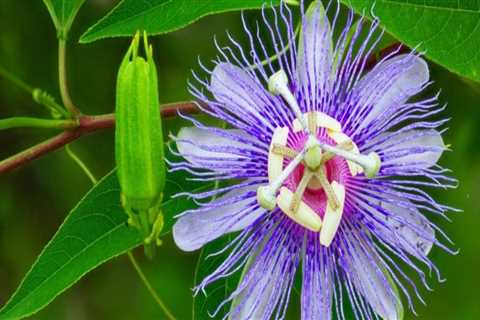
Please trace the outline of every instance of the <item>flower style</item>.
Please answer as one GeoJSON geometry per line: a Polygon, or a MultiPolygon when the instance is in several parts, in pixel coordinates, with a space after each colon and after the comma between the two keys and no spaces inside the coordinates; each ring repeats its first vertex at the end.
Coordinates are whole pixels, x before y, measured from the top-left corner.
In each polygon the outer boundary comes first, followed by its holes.
{"type": "Polygon", "coordinates": [[[363,23],[354,23],[354,15],[350,11],[345,27],[334,31],[340,8],[335,1],[326,10],[318,0],[302,13],[300,33],[297,43],[290,10],[283,4],[279,10],[272,9],[273,23],[268,21],[266,9],[262,10],[264,23],[275,50],[277,60],[268,59],[267,47],[261,39],[259,26],[254,34],[243,22],[251,47],[249,56],[231,36],[233,47],[218,47],[221,57],[212,71],[208,71],[211,80],[207,83],[195,75],[196,80],[211,93],[210,98],[192,84],[191,92],[208,107],[202,107],[204,112],[226,122],[232,129],[213,128],[186,116],[195,126],[182,129],[174,139],[179,153],[186,161],[170,163],[172,170],[186,170],[202,181],[232,180],[236,183],[205,192],[185,194],[197,200],[215,198],[211,201],[200,201],[200,207],[181,214],[173,229],[174,240],[182,250],[193,251],[227,233],[239,232],[224,250],[232,250],[227,259],[195,288],[197,292],[213,282],[237,272],[243,272],[238,287],[222,304],[232,303],[226,319],[257,319],[284,318],[297,268],[301,268],[302,279],[301,302],[301,319],[318,319],[345,318],[343,300],[348,296],[356,319],[402,319],[402,294],[414,312],[411,291],[423,302],[415,283],[399,266],[404,263],[413,269],[427,288],[426,275],[417,264],[422,263],[440,279],[439,271],[427,256],[434,245],[447,251],[452,251],[437,239],[436,234],[448,239],[439,228],[425,217],[424,213],[444,217],[449,208],[434,201],[421,187],[454,187],[455,183],[437,163],[446,147],[441,137],[441,128],[447,120],[431,120],[444,109],[437,104],[437,96],[413,103],[410,99],[430,84],[428,65],[417,53],[398,54],[398,50],[381,59],[370,71],[366,70],[367,60],[382,36],[376,19],[362,36],[363,23]],[[334,17],[331,25],[325,13],[331,9],[334,17]],[[339,34],[337,41],[332,39],[332,34],[339,34]]]}

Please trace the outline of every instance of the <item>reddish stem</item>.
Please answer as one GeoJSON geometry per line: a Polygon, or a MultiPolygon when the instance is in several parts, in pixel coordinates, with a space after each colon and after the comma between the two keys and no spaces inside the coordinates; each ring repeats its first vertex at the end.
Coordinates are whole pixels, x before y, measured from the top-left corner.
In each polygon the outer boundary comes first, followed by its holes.
{"type": "MultiPolygon", "coordinates": [[[[79,121],[79,125],[75,129],[67,130],[43,142],[23,151],[0,162],[0,174],[11,171],[28,163],[50,152],[54,151],[79,138],[87,134],[100,130],[114,127],[115,121],[114,114],[107,114],[96,116],[80,116],[79,121]]],[[[161,106],[161,112],[162,118],[168,118],[177,115],[177,110],[185,114],[191,114],[199,112],[197,105],[193,102],[180,102],[178,103],[167,104],[161,106]]]]}

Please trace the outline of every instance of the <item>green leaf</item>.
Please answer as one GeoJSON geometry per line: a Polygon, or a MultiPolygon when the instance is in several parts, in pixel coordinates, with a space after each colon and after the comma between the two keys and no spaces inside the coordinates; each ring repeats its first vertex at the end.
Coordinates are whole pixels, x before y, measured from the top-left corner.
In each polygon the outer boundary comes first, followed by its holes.
{"type": "Polygon", "coordinates": [[[457,0],[411,0],[407,1],[401,0],[340,0],[359,13],[373,11],[374,15],[378,17],[387,31],[410,47],[418,47],[417,51],[424,51],[427,57],[445,67],[449,70],[458,74],[480,82],[480,5],[479,1],[457,0]]]}
{"type": "Polygon", "coordinates": [[[184,27],[207,15],[224,12],[237,10],[261,8],[264,3],[269,4],[278,5],[281,0],[220,0],[210,1],[188,0],[153,0],[149,1],[127,0],[123,0],[111,11],[83,34],[80,40],[81,43],[87,43],[103,38],[121,36],[131,36],[138,30],[145,30],[149,34],[160,34],[170,32],[184,27]]]}
{"type": "MultiPolygon", "coordinates": [[[[201,291],[194,297],[192,317],[193,320],[208,320],[213,319],[208,315],[214,312],[217,308],[235,289],[239,280],[239,274],[237,273],[228,278],[219,280],[209,285],[205,290],[206,295],[201,291]]],[[[204,278],[212,273],[228,256],[229,250],[218,255],[207,257],[220,251],[233,239],[233,235],[225,235],[225,236],[207,244],[201,251],[197,264],[195,275],[195,285],[198,285],[204,278]]],[[[227,303],[219,312],[216,318],[220,318],[227,313],[230,307],[227,303]]]]}
{"type": "Polygon", "coordinates": [[[61,39],[65,39],[77,13],[85,1],[86,0],[43,0],[50,14],[55,26],[57,30],[57,36],[61,39]]]}
{"type": "MultiPolygon", "coordinates": [[[[44,249],[16,291],[4,307],[0,311],[0,320],[24,318],[35,313],[47,305],[57,296],[75,283],[88,272],[105,262],[141,244],[142,240],[138,232],[126,225],[127,216],[123,211],[120,205],[120,188],[115,170],[102,179],[79,203],[70,213],[58,231],[44,249]]],[[[164,235],[170,231],[174,221],[174,215],[195,206],[193,201],[185,198],[171,198],[171,195],[184,190],[180,183],[186,183],[183,172],[174,172],[168,176],[165,191],[165,202],[161,205],[165,218],[164,235]]],[[[201,187],[188,181],[189,186],[196,192],[205,189],[210,186],[205,184],[201,187]]]]}

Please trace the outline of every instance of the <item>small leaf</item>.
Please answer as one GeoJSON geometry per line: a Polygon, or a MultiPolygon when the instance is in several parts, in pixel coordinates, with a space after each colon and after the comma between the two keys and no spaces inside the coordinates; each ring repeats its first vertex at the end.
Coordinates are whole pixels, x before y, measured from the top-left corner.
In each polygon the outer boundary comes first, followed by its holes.
{"type": "MultiPolygon", "coordinates": [[[[223,301],[228,298],[235,289],[240,277],[239,272],[228,278],[219,280],[209,285],[205,290],[206,294],[199,292],[194,298],[192,320],[208,320],[212,319],[208,313],[212,314],[223,301]]],[[[222,262],[228,257],[229,251],[224,252],[218,255],[208,257],[209,255],[217,253],[221,250],[233,239],[233,235],[225,235],[225,236],[207,244],[201,251],[198,261],[195,273],[195,285],[198,285],[205,277],[209,275],[219,267],[222,262]]],[[[219,312],[216,317],[220,318],[227,313],[230,307],[227,303],[219,312]]]]}
{"type": "Polygon", "coordinates": [[[123,0],[111,11],[83,34],[80,40],[81,43],[88,43],[102,38],[122,36],[131,36],[138,30],[145,30],[150,35],[166,33],[182,28],[205,16],[218,13],[237,10],[261,8],[263,4],[271,5],[278,5],[281,0],[220,0],[210,1],[188,0],[153,0],[149,1],[127,0],[123,0]]]}
{"type": "Polygon", "coordinates": [[[421,0],[412,0],[408,1],[398,0],[340,0],[358,13],[373,11],[373,14],[379,18],[381,23],[391,35],[412,47],[416,47],[419,52],[424,51],[427,57],[445,67],[449,70],[458,74],[474,80],[480,81],[480,29],[480,5],[477,1],[459,0],[453,1],[421,0]]]}
{"type": "Polygon", "coordinates": [[[65,39],[70,28],[78,11],[85,1],[86,0],[43,0],[50,14],[55,26],[57,30],[57,34],[60,39],[65,39]]]}
{"type": "MultiPolygon", "coordinates": [[[[16,291],[4,307],[0,311],[0,320],[24,318],[35,313],[47,305],[57,296],[75,283],[88,272],[112,258],[140,245],[142,241],[140,234],[134,229],[127,226],[126,222],[127,218],[120,205],[120,188],[115,171],[102,179],[79,203],[70,213],[58,231],[44,249],[16,291]]],[[[169,175],[165,190],[165,202],[161,205],[165,218],[164,235],[172,229],[174,215],[195,206],[192,200],[183,198],[171,198],[171,195],[184,190],[184,186],[178,183],[188,183],[193,192],[202,190],[210,186],[205,184],[201,187],[186,180],[183,172],[175,172],[169,175]]]]}

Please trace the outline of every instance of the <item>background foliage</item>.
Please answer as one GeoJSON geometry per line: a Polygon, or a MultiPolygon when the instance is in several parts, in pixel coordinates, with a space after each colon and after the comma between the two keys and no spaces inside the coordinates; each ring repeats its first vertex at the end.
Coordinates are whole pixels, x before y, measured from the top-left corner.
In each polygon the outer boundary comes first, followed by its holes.
{"type": "MultiPolygon", "coordinates": [[[[432,254],[448,282],[441,284],[433,283],[434,292],[426,293],[427,308],[418,304],[419,319],[476,319],[480,317],[477,289],[480,285],[480,265],[478,231],[480,227],[477,200],[480,195],[480,136],[477,132],[480,121],[480,85],[460,77],[431,62],[434,85],[430,90],[442,89],[441,101],[449,103],[444,115],[452,118],[445,139],[454,151],[445,154],[441,161],[461,181],[458,189],[446,192],[436,192],[435,196],[444,202],[463,209],[463,213],[452,215],[453,223],[440,223],[461,250],[455,258],[435,249],[432,254]]],[[[68,213],[90,188],[90,182],[63,151],[57,151],[21,169],[0,177],[0,306],[5,303],[68,213]]],[[[163,315],[141,284],[125,256],[120,256],[91,273],[33,318],[38,319],[132,319],[163,319],[163,315]]],[[[44,4],[40,1],[21,1],[5,0],[0,3],[0,62],[29,83],[53,93],[58,93],[56,33],[44,4]]],[[[116,1],[90,0],[84,4],[72,26],[69,38],[69,79],[73,98],[85,113],[99,114],[113,112],[116,71],[130,39],[118,38],[84,44],[76,42],[87,29],[111,9],[116,1]]],[[[212,38],[216,34],[220,42],[226,40],[225,29],[244,41],[238,12],[205,17],[191,27],[152,39],[159,75],[161,103],[190,99],[185,86],[192,67],[196,69],[198,54],[206,61],[216,56],[212,38]]],[[[192,295],[197,259],[201,252],[186,255],[174,247],[171,235],[167,235],[156,259],[151,262],[141,261],[157,290],[179,319],[190,319],[192,312],[192,295]]],[[[469,51],[478,47],[475,27],[469,22],[470,16],[478,17],[478,7],[469,6],[464,8],[445,6],[456,11],[440,11],[459,23],[446,23],[439,35],[450,41],[440,47],[437,58],[435,48],[428,51],[436,62],[443,62],[448,52],[469,78],[476,78],[480,62],[466,56],[469,51]],[[469,38],[460,38],[465,31],[469,38]]],[[[111,171],[113,164],[113,130],[82,138],[72,145],[99,178],[111,171]]],[[[0,117],[28,115],[44,116],[43,110],[9,82],[0,77],[0,117]]],[[[47,131],[24,129],[0,132],[0,158],[4,158],[52,134],[47,131]]],[[[410,22],[396,19],[406,25],[392,28],[393,34],[410,44],[421,39],[404,37],[420,37],[419,33],[408,27],[410,22]]],[[[408,10],[391,1],[377,1],[378,15],[388,15],[393,10],[408,10]]],[[[179,120],[167,120],[164,131],[176,132],[183,123],[179,120]]],[[[298,295],[290,307],[289,319],[298,319],[298,295]]],[[[418,19],[433,31],[442,27],[433,25],[440,20],[418,19]]],[[[205,314],[204,301],[197,299],[195,309],[205,314]]],[[[366,1],[351,1],[359,10],[366,1]]],[[[426,8],[412,6],[426,17],[426,8]]],[[[248,14],[252,21],[259,17],[257,12],[248,14]]],[[[406,17],[411,11],[398,11],[406,17]]],[[[406,318],[414,318],[408,312],[406,318]]]]}

